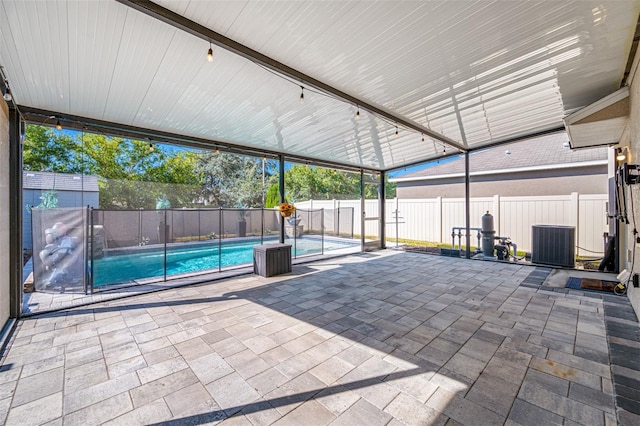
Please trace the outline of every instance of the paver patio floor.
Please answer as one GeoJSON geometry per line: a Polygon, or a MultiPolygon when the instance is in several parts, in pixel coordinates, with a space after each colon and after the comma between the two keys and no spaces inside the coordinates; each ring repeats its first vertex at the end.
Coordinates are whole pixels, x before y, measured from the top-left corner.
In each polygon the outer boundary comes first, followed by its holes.
{"type": "MultiPolygon", "coordinates": [[[[630,380],[640,380],[630,367],[617,370],[610,363],[606,307],[617,303],[571,291],[554,292],[530,284],[546,274],[545,270],[531,266],[475,261],[383,250],[296,266],[292,274],[269,278],[249,276],[157,292],[21,320],[0,372],[0,420],[9,425],[52,424],[235,424],[350,425],[449,424],[478,425],[617,424],[632,424],[640,419],[631,411],[616,409],[612,377],[622,374],[630,380]]],[[[615,342],[633,350],[639,349],[620,335],[615,342]]],[[[634,327],[633,319],[618,317],[615,324],[634,327]]]]}

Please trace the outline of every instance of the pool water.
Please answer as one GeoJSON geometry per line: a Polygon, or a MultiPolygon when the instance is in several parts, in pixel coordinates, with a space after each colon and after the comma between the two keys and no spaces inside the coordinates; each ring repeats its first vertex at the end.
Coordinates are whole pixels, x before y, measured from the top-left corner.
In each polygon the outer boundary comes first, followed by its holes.
{"type": "MultiPolygon", "coordinates": [[[[253,247],[261,242],[256,240],[231,242],[223,242],[219,251],[218,240],[212,240],[210,244],[201,244],[178,247],[167,248],[166,264],[167,276],[171,275],[197,272],[233,266],[253,263],[253,247]]],[[[154,250],[147,249],[94,259],[93,267],[94,275],[93,279],[95,287],[126,283],[136,280],[164,276],[165,259],[164,248],[154,250]]],[[[340,249],[357,246],[357,240],[352,243],[322,240],[313,238],[296,239],[291,244],[296,256],[321,253],[324,245],[324,251],[340,249]]],[[[269,241],[263,243],[278,242],[277,240],[269,241]]]]}

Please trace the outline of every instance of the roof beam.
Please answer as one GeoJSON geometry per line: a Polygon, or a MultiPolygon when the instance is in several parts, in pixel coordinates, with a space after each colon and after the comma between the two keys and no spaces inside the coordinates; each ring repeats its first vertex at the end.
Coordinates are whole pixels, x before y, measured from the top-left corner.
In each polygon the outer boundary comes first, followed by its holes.
{"type": "Polygon", "coordinates": [[[333,96],[392,122],[398,126],[413,130],[463,152],[467,151],[466,147],[451,139],[385,108],[367,102],[331,86],[246,46],[174,12],[147,0],[116,0],[121,3],[167,24],[213,44],[269,69],[292,79],[304,86],[310,87],[333,96]]]}

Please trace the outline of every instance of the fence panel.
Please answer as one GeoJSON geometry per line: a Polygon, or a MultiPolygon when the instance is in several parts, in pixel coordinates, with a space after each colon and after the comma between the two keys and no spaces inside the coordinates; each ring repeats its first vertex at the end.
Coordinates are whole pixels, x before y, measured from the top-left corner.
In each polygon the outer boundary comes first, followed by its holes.
{"type": "MultiPolygon", "coordinates": [[[[398,200],[398,214],[399,218],[398,231],[398,238],[426,241],[440,241],[441,237],[440,233],[441,207],[439,199],[427,199],[423,200],[413,199],[398,200]]],[[[395,231],[396,227],[393,213],[395,204],[394,200],[387,200],[387,236],[395,238],[395,231]]]]}
{"type": "Polygon", "coordinates": [[[84,287],[86,227],[86,209],[79,208],[36,208],[32,209],[33,233],[33,263],[34,283],[36,291],[50,291],[58,293],[82,291],[84,287]]]}
{"type": "MultiPolygon", "coordinates": [[[[531,227],[537,224],[575,226],[577,230],[577,246],[581,248],[576,253],[580,255],[598,255],[603,249],[603,233],[607,231],[606,211],[607,194],[584,195],[574,194],[556,196],[484,197],[470,198],[470,227],[481,227],[481,217],[488,211],[495,217],[496,232],[501,236],[510,237],[520,250],[531,251],[531,227]]],[[[398,238],[439,243],[450,243],[452,228],[465,226],[465,198],[436,198],[434,199],[400,199],[386,200],[386,234],[389,241],[396,238],[396,228],[394,212],[397,208],[400,219],[397,228],[398,238]]],[[[361,200],[311,200],[304,203],[296,203],[297,206],[327,207],[333,204],[352,207],[354,212],[354,234],[360,234],[361,200]]],[[[367,216],[377,215],[377,200],[366,200],[367,216]]],[[[331,223],[330,219],[325,222],[326,226],[331,223]]],[[[475,246],[476,241],[473,236],[472,241],[475,246]]]]}
{"type": "Polygon", "coordinates": [[[508,237],[517,245],[519,250],[531,251],[531,230],[533,225],[553,225],[576,226],[576,220],[571,203],[571,196],[548,196],[544,197],[500,197],[500,235],[508,237]]]}
{"type": "MultiPolygon", "coordinates": [[[[361,223],[362,213],[361,204],[360,200],[340,200],[336,201],[337,208],[348,208],[352,209],[353,213],[353,233],[357,235],[361,235],[362,231],[361,223]]],[[[340,224],[340,233],[343,234],[343,229],[347,227],[346,225],[345,218],[342,214],[343,211],[341,209],[340,224]]],[[[316,203],[314,200],[314,209],[316,203]]]]}
{"type": "Polygon", "coordinates": [[[588,257],[598,257],[604,255],[604,232],[608,232],[606,204],[609,198],[605,195],[596,194],[598,195],[580,195],[579,202],[579,213],[578,245],[581,249],[577,250],[579,254],[588,257]]]}

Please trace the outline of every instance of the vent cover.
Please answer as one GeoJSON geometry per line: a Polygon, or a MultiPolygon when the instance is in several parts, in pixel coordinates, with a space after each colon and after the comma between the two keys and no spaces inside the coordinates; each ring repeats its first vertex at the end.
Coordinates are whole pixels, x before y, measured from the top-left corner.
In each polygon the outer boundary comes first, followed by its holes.
{"type": "Polygon", "coordinates": [[[575,227],[569,226],[535,225],[532,228],[532,262],[537,263],[571,268],[575,267],[575,227]]]}

